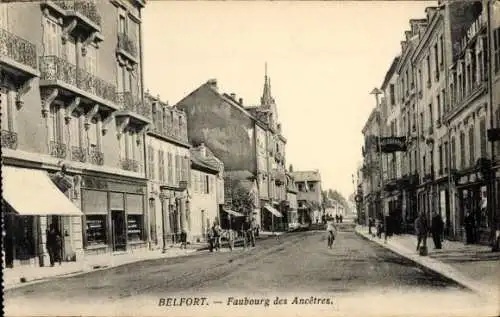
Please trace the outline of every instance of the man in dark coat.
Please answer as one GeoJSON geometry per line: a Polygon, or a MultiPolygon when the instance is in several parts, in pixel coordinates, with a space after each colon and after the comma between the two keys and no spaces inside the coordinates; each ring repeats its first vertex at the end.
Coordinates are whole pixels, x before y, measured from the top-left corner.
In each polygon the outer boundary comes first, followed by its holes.
{"type": "Polygon", "coordinates": [[[49,254],[50,262],[50,263],[52,267],[57,260],[61,266],[61,250],[62,242],[61,237],[57,229],[56,229],[54,224],[50,224],[49,229],[47,232],[46,237],[46,247],[49,254]]]}
{"type": "Polygon", "coordinates": [[[423,212],[421,212],[415,221],[415,229],[417,237],[417,251],[421,250],[420,249],[420,244],[423,243],[423,245],[424,249],[427,245],[427,243],[426,245],[428,229],[427,220],[423,212]]]}
{"type": "Polygon", "coordinates": [[[435,211],[434,211],[432,216],[431,225],[431,231],[433,240],[435,247],[435,249],[441,249],[442,247],[442,237],[444,229],[444,223],[442,218],[440,214],[435,211]]]}

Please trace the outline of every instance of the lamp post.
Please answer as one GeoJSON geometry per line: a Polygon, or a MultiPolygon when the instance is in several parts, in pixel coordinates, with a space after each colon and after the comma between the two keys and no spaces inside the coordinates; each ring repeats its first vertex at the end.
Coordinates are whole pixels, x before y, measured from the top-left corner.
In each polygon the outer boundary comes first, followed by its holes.
{"type": "Polygon", "coordinates": [[[379,95],[384,93],[378,88],[374,88],[369,94],[375,95],[376,103],[375,107],[377,115],[378,128],[377,145],[379,155],[378,159],[379,163],[379,202],[384,222],[384,237],[386,243],[387,241],[387,219],[384,208],[384,204],[382,200],[383,182],[383,164],[381,147],[382,127],[382,112],[379,108],[379,95]]]}

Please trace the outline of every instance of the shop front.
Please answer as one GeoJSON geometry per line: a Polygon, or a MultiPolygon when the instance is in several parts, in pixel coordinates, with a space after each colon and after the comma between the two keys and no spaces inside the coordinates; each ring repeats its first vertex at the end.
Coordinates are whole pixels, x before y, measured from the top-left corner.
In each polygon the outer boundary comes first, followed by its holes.
{"type": "Polygon", "coordinates": [[[476,244],[489,244],[491,229],[491,224],[492,216],[488,214],[487,201],[487,182],[482,176],[482,174],[475,170],[464,171],[456,176],[456,183],[458,212],[456,218],[457,236],[455,237],[467,243],[476,244]]]}
{"type": "Polygon", "coordinates": [[[57,244],[57,258],[63,261],[75,261],[81,258],[81,240],[78,236],[80,232],[78,228],[83,214],[76,204],[67,196],[73,184],[73,178],[62,174],[58,183],[46,170],[9,166],[3,165],[2,170],[2,212],[4,216],[5,236],[5,257],[6,267],[13,267],[18,265],[45,266],[50,264],[46,241],[48,228],[53,225],[59,237],[57,244]]]}
{"type": "Polygon", "coordinates": [[[283,231],[282,221],[283,215],[279,210],[281,206],[277,203],[267,203],[262,206],[261,214],[262,216],[262,226],[261,224],[262,231],[274,232],[277,231],[283,231]]]}
{"type": "Polygon", "coordinates": [[[148,237],[146,209],[146,182],[123,178],[119,179],[94,176],[83,176],[81,185],[83,220],[83,242],[86,255],[94,255],[103,253],[128,251],[147,247],[148,237]]]}
{"type": "Polygon", "coordinates": [[[449,189],[448,178],[444,178],[437,181],[436,185],[437,191],[437,211],[441,216],[444,223],[444,236],[449,239],[453,239],[453,221],[451,212],[450,197],[450,193],[449,189]]]}

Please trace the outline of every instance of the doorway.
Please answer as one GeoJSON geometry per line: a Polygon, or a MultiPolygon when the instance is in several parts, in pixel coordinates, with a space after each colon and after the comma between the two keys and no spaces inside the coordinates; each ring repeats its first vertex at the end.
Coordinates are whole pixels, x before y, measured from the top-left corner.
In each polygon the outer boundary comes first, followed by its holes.
{"type": "Polygon", "coordinates": [[[127,241],[126,231],[125,214],[124,210],[112,210],[112,231],[113,251],[126,251],[127,241]]]}

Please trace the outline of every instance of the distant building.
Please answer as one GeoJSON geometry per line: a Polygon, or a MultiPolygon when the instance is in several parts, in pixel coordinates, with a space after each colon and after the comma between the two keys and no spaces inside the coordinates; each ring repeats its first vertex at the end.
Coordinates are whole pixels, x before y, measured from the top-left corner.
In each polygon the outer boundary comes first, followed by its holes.
{"type": "Polygon", "coordinates": [[[301,224],[316,222],[316,218],[321,218],[321,208],[322,204],[321,187],[321,176],[318,170],[313,171],[295,171],[291,173],[295,181],[297,188],[298,217],[301,224]]]}

